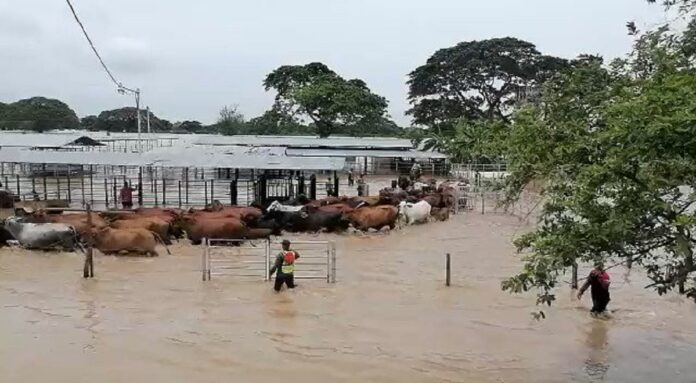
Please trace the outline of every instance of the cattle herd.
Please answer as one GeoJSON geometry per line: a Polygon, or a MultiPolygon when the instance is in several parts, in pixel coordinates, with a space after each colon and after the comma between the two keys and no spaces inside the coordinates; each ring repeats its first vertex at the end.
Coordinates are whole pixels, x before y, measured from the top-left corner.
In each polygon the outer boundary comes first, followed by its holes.
{"type": "Polygon", "coordinates": [[[115,211],[89,214],[85,212],[53,214],[40,211],[7,218],[0,233],[0,246],[12,240],[23,247],[31,249],[79,249],[89,242],[103,254],[138,254],[154,256],[158,255],[156,248],[159,244],[166,246],[174,239],[186,238],[194,245],[199,245],[205,238],[247,240],[266,238],[286,232],[343,232],[352,227],[359,231],[393,229],[400,224],[424,223],[430,220],[447,221],[456,197],[456,184],[444,183],[437,188],[429,187],[385,188],[377,196],[359,197],[331,197],[310,201],[302,197],[282,202],[274,201],[264,206],[223,206],[217,201],[203,209],[141,208],[131,211],[115,211]]]}

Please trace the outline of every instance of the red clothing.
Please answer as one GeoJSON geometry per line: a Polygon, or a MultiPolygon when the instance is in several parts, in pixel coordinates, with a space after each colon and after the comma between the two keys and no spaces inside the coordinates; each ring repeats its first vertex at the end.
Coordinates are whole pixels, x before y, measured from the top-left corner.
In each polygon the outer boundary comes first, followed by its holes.
{"type": "Polygon", "coordinates": [[[124,203],[132,203],[132,193],[133,189],[129,187],[124,187],[120,190],[120,194],[121,202],[124,203]]]}

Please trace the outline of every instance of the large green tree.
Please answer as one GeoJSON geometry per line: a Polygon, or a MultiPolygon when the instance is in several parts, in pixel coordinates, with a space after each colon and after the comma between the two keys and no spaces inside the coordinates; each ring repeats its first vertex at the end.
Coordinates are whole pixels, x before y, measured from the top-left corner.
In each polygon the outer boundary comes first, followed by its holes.
{"type": "Polygon", "coordinates": [[[33,97],[0,106],[0,130],[31,130],[40,132],[55,129],[76,129],[80,126],[80,121],[74,111],[66,104],[58,100],[41,97],[33,97]]]}
{"type": "Polygon", "coordinates": [[[264,81],[264,85],[267,91],[272,89],[277,92],[274,109],[279,112],[295,118],[307,118],[315,125],[317,134],[321,137],[326,137],[345,127],[359,125],[363,123],[372,123],[387,116],[387,102],[385,98],[372,93],[363,80],[355,79],[347,80],[337,74],[322,63],[311,63],[303,66],[281,66],[269,74],[264,81]]]}
{"type": "Polygon", "coordinates": [[[510,37],[478,41],[462,42],[452,47],[439,50],[428,59],[426,63],[410,73],[408,82],[409,88],[409,97],[412,107],[408,113],[413,116],[414,123],[442,131],[453,128],[456,122],[463,117],[469,120],[482,119],[499,119],[507,121],[517,101],[527,98],[549,76],[565,65],[565,60],[541,54],[532,43],[510,37]]]}
{"type": "Polygon", "coordinates": [[[696,74],[693,51],[686,49],[692,42],[691,26],[682,35],[675,35],[664,27],[644,34],[638,39],[631,55],[606,67],[595,57],[585,57],[578,60],[570,71],[556,77],[544,88],[542,104],[525,108],[514,116],[511,133],[506,143],[509,169],[508,195],[512,200],[533,180],[544,180],[544,200],[539,223],[535,230],[518,238],[515,243],[523,255],[524,266],[521,272],[502,283],[504,289],[515,292],[537,289],[539,303],[551,303],[561,275],[578,263],[600,260],[610,264],[628,262],[641,266],[653,282],[649,285],[661,294],[680,286],[678,291],[696,299],[696,265],[693,260],[696,243],[696,193],[696,74]]]}

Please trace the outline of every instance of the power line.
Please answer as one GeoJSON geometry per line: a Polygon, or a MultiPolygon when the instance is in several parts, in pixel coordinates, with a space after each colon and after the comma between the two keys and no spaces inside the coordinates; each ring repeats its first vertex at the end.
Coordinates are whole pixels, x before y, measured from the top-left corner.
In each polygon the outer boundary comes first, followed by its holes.
{"type": "Polygon", "coordinates": [[[77,15],[75,10],[73,6],[70,1],[71,0],[66,0],[67,3],[76,21],[80,27],[91,48],[100,62],[107,74],[114,83],[118,88],[123,88],[123,85],[119,82],[118,82],[105,63],[95,46],[87,32],[84,26],[77,15]]]}

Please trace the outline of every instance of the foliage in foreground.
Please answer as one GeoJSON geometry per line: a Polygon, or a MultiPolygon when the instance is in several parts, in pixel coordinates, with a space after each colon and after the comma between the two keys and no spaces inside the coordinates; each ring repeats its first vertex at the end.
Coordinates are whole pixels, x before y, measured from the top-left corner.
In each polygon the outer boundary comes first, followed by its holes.
{"type": "Polygon", "coordinates": [[[545,200],[537,229],[517,239],[514,244],[523,253],[524,267],[520,273],[503,282],[502,289],[514,292],[538,290],[538,303],[551,304],[560,275],[576,263],[601,260],[608,264],[624,262],[630,259],[644,268],[652,282],[649,286],[662,295],[678,286],[680,292],[696,300],[696,267],[694,263],[696,182],[696,72],[693,65],[693,21],[685,34],[673,36],[666,27],[645,34],[638,39],[631,56],[605,67],[597,57],[585,57],[576,62],[572,70],[557,76],[546,85],[541,104],[528,107],[516,113],[507,145],[508,169],[512,172],[507,185],[508,198],[513,201],[530,181],[543,178],[545,200]]]}

